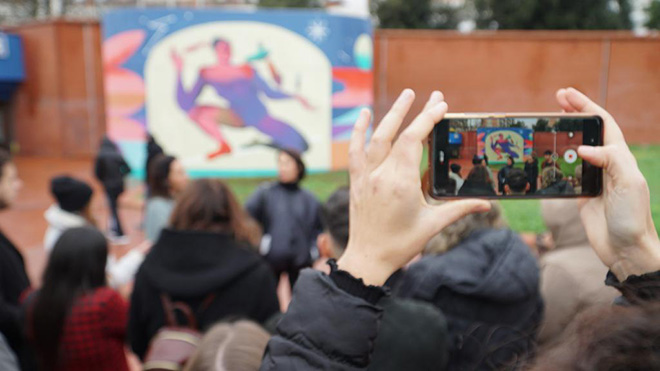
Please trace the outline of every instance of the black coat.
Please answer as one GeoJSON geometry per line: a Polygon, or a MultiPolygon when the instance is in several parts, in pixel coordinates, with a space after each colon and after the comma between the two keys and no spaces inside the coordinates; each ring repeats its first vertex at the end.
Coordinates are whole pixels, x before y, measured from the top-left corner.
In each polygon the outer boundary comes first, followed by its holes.
{"type": "Polygon", "coordinates": [[[470,181],[466,180],[462,187],[459,189],[458,194],[460,196],[495,196],[496,194],[491,184],[489,183],[484,184],[482,183],[477,183],[470,181]]]}
{"type": "Polygon", "coordinates": [[[310,265],[312,260],[311,252],[316,248],[316,239],[322,228],[320,217],[321,204],[312,193],[295,185],[287,185],[274,182],[260,187],[250,198],[246,204],[246,209],[253,218],[259,222],[263,229],[264,233],[271,236],[270,248],[265,258],[278,270],[284,270],[288,268],[302,268],[310,265]]]}
{"type": "Polygon", "coordinates": [[[307,269],[302,272],[296,285],[289,309],[279,322],[276,333],[268,344],[261,370],[379,370],[442,370],[447,359],[446,351],[447,337],[446,322],[442,314],[435,308],[425,303],[384,296],[378,297],[372,294],[377,288],[367,288],[357,279],[344,277],[342,286],[333,273],[329,276],[315,270],[307,269]]]}
{"type": "Polygon", "coordinates": [[[95,174],[97,178],[103,185],[105,189],[109,194],[118,195],[124,191],[124,177],[129,174],[131,170],[114,143],[107,138],[103,139],[95,164],[95,174]]]}
{"type": "Polygon", "coordinates": [[[498,173],[498,186],[499,192],[503,194],[504,192],[504,186],[509,175],[509,174],[513,168],[513,165],[505,165],[498,173]]]}
{"type": "Polygon", "coordinates": [[[242,244],[235,241],[233,237],[225,234],[164,229],[136,275],[129,316],[128,335],[132,349],[140,358],[144,357],[151,339],[161,327],[166,325],[160,297],[161,293],[167,293],[173,301],[182,301],[190,305],[195,314],[200,328],[204,330],[221,320],[229,317],[250,319],[259,322],[263,322],[279,310],[275,280],[269,267],[258,255],[242,244]],[[200,312],[201,303],[212,293],[216,296],[205,310],[200,312]]]}
{"type": "Polygon", "coordinates": [[[543,304],[539,290],[539,269],[535,258],[521,239],[511,230],[487,230],[475,230],[457,246],[442,255],[427,255],[409,268],[397,287],[396,295],[427,301],[436,305],[447,316],[449,330],[450,370],[485,370],[500,369],[507,366],[520,366],[534,351],[537,332],[543,313],[543,304]]]}
{"type": "Polygon", "coordinates": [[[530,185],[530,189],[528,193],[532,193],[536,192],[537,188],[538,180],[538,174],[539,170],[538,165],[538,160],[534,158],[533,163],[525,162],[524,167],[524,171],[527,177],[527,179],[530,185]]]}
{"type": "Polygon", "coordinates": [[[21,308],[19,304],[19,300],[22,294],[31,286],[25,268],[24,261],[20,253],[9,239],[7,239],[0,231],[0,330],[15,353],[20,355],[22,347],[22,341],[21,308]]]}

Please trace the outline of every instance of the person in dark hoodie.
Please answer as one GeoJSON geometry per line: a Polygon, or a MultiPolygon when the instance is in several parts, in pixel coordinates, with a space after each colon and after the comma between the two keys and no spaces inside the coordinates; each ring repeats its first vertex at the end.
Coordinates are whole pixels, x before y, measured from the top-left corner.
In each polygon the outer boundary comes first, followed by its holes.
{"type": "MultiPolygon", "coordinates": [[[[447,323],[443,314],[432,305],[421,301],[391,297],[384,297],[377,303],[383,307],[383,318],[374,346],[374,352],[368,369],[378,371],[411,369],[419,371],[423,370],[434,371],[444,369],[448,361],[447,341],[447,323]]],[[[342,187],[333,193],[323,206],[322,217],[324,232],[319,235],[317,244],[321,257],[327,259],[339,259],[345,251],[349,235],[349,202],[350,196],[348,187],[342,187]]],[[[325,308],[316,308],[314,312],[323,313],[325,308]]],[[[323,302],[319,298],[318,303],[323,302]]]]}
{"type": "Polygon", "coordinates": [[[514,168],[514,161],[513,157],[509,156],[507,156],[507,162],[505,166],[501,169],[499,171],[497,176],[498,180],[498,190],[501,195],[505,194],[505,190],[504,187],[507,181],[507,178],[509,174],[514,168]]]}
{"type": "Polygon", "coordinates": [[[205,330],[216,322],[228,317],[242,317],[262,323],[279,310],[275,280],[269,267],[247,242],[253,232],[248,223],[248,217],[238,203],[229,188],[220,180],[202,179],[194,182],[181,194],[173,211],[169,229],[164,229],[137,273],[129,313],[129,341],[134,352],[141,358],[145,356],[150,340],[165,323],[160,295],[166,295],[174,302],[183,302],[191,307],[201,330],[205,330]]]}
{"type": "MultiPolygon", "coordinates": [[[[23,258],[21,254],[10,240],[0,230],[0,332],[6,339],[8,344],[20,359],[23,349],[23,341],[21,321],[20,298],[31,285],[27,275],[23,258]]],[[[22,184],[15,167],[8,152],[0,149],[0,210],[9,208],[13,203],[22,184]]]]}
{"type": "Polygon", "coordinates": [[[530,185],[530,189],[526,192],[529,194],[533,194],[537,191],[538,181],[539,166],[537,157],[536,152],[532,152],[530,156],[525,157],[524,167],[524,171],[527,177],[528,182],[530,185]]]}
{"type": "Polygon", "coordinates": [[[498,205],[494,203],[489,212],[470,215],[448,226],[428,243],[422,259],[410,266],[401,279],[395,292],[397,296],[430,302],[442,310],[448,320],[450,360],[448,370],[496,369],[518,366],[534,353],[536,336],[542,319],[543,307],[539,286],[539,268],[535,258],[522,240],[514,232],[507,228],[498,205]]]}
{"type": "Polygon", "coordinates": [[[121,244],[128,242],[121,224],[118,213],[118,201],[119,197],[124,191],[124,177],[130,173],[131,169],[124,159],[115,143],[110,140],[106,135],[101,141],[101,147],[97,156],[95,166],[95,174],[97,178],[102,184],[106,193],[109,203],[111,215],[110,232],[110,238],[112,242],[121,244]]]}
{"type": "Polygon", "coordinates": [[[490,170],[486,167],[481,165],[475,165],[470,171],[462,187],[458,191],[458,196],[492,196],[496,195],[489,177],[490,170]]]}
{"type": "MultiPolygon", "coordinates": [[[[261,371],[319,368],[337,370],[364,370],[368,366],[373,345],[382,317],[382,309],[376,303],[388,293],[382,286],[390,275],[405,265],[424,248],[426,241],[452,223],[470,213],[488,211],[491,204],[478,200],[462,200],[438,205],[428,205],[420,191],[418,165],[422,158],[423,145],[435,124],[441,120],[447,108],[440,93],[435,92],[420,115],[401,134],[397,142],[392,141],[411,105],[414,95],[408,90],[397,101],[372,135],[378,139],[365,148],[365,138],[370,119],[369,111],[363,111],[355,125],[350,147],[351,205],[350,234],[348,246],[340,261],[333,264],[329,276],[307,270],[302,273],[287,312],[280,322],[277,334],[269,341],[261,371]],[[320,315],[307,311],[314,305],[315,291],[324,290],[324,306],[334,308],[320,315]],[[390,197],[395,192],[399,197],[390,197]]],[[[575,89],[560,89],[556,99],[565,111],[596,114],[604,118],[605,147],[582,146],[578,150],[580,156],[596,166],[607,168],[603,195],[585,200],[581,209],[581,216],[593,248],[599,257],[610,269],[605,284],[616,288],[623,294],[619,301],[626,305],[645,306],[660,301],[660,241],[652,219],[649,188],[614,119],[604,110],[575,89]],[[616,190],[616,198],[611,195],[612,190],[616,190]]],[[[610,360],[628,356],[657,355],[657,331],[639,333],[645,315],[631,314],[641,320],[625,321],[624,337],[607,346],[608,353],[602,353],[604,337],[582,332],[578,342],[563,342],[560,346],[574,349],[572,362],[553,369],[592,369],[593,359],[584,359],[594,354],[605,362],[599,365],[611,365],[610,360]],[[628,331],[635,331],[634,336],[628,336],[628,331]]],[[[610,334],[611,323],[601,323],[600,335],[610,334]]],[[[556,357],[549,356],[546,362],[557,362],[556,357]]],[[[630,315],[619,311],[615,315],[630,315]]]]}
{"type": "Polygon", "coordinates": [[[266,184],[259,187],[246,203],[246,208],[250,215],[263,227],[264,235],[261,244],[260,251],[271,266],[277,278],[283,273],[287,273],[292,287],[296,281],[300,270],[311,265],[316,249],[316,238],[321,231],[320,212],[321,204],[312,193],[302,188],[300,184],[305,175],[305,166],[299,154],[290,150],[280,150],[278,157],[278,181],[266,184]]]}

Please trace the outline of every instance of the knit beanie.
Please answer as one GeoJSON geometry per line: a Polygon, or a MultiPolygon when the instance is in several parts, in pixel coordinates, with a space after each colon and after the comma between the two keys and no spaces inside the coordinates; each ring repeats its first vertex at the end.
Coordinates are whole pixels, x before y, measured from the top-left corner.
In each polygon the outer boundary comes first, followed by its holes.
{"type": "Polygon", "coordinates": [[[51,192],[54,196],[58,204],[61,209],[70,212],[76,212],[80,211],[90,202],[93,192],[92,188],[86,183],[68,176],[59,176],[51,179],[51,192]]]}

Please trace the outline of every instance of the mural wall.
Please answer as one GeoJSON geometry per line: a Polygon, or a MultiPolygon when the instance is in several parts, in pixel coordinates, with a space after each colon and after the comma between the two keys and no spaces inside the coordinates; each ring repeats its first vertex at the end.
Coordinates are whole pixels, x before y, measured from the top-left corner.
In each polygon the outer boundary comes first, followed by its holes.
{"type": "Polygon", "coordinates": [[[219,10],[157,9],[125,9],[106,14],[103,21],[104,36],[103,51],[108,135],[118,143],[137,175],[143,172],[146,132],[150,132],[166,152],[180,158],[192,174],[198,176],[250,176],[274,174],[276,148],[287,148],[301,152],[311,172],[346,168],[348,142],[353,124],[361,109],[372,105],[373,38],[370,23],[367,19],[329,15],[321,12],[291,11],[228,12],[219,10]]]}
{"type": "Polygon", "coordinates": [[[487,155],[491,163],[506,163],[508,156],[511,156],[515,162],[524,162],[524,156],[530,156],[534,146],[534,137],[532,129],[524,128],[477,128],[478,153],[480,156],[487,155]]]}

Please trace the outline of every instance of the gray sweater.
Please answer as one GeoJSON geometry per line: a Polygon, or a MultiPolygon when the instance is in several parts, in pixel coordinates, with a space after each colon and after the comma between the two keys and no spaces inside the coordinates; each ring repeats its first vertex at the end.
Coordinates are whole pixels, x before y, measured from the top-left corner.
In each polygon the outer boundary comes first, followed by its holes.
{"type": "Polygon", "coordinates": [[[170,216],[174,207],[174,200],[165,198],[158,196],[148,198],[146,205],[144,224],[145,237],[150,241],[156,242],[160,234],[162,229],[166,228],[169,224],[170,216]]]}

